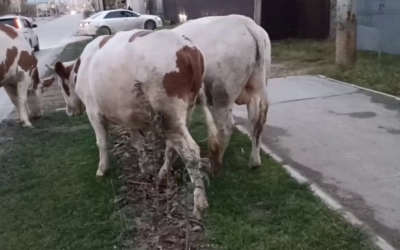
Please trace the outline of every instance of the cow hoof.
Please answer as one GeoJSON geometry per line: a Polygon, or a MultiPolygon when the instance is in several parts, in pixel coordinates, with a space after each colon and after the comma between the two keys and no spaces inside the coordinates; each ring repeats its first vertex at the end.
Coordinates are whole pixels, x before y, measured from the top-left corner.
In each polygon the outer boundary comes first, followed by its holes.
{"type": "Polygon", "coordinates": [[[104,177],[105,175],[105,171],[103,171],[99,169],[98,169],[96,173],[96,177],[104,177]]]}
{"type": "Polygon", "coordinates": [[[23,122],[22,125],[22,127],[26,128],[30,128],[33,129],[34,128],[32,124],[23,122]]]}
{"type": "Polygon", "coordinates": [[[253,170],[256,169],[258,169],[261,165],[261,160],[260,158],[256,158],[256,160],[255,160],[252,158],[249,159],[248,167],[253,170]]]}

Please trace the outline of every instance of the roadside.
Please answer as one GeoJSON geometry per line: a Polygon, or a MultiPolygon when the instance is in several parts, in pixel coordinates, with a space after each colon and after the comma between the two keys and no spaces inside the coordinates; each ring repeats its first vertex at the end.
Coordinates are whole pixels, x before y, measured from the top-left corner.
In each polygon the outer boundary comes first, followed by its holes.
{"type": "Polygon", "coordinates": [[[400,66],[400,57],[386,54],[382,54],[380,60],[378,54],[373,52],[358,51],[358,60],[356,68],[352,70],[343,70],[335,68],[335,46],[334,41],[330,40],[323,41],[303,40],[290,40],[277,43],[272,46],[272,71],[271,78],[283,77],[297,75],[324,75],[331,78],[361,86],[397,96],[400,96],[400,74],[397,73],[400,66]]]}
{"type": "Polygon", "coordinates": [[[60,17],[64,15],[65,14],[58,14],[48,17],[40,17],[32,19],[35,24],[40,25],[41,25],[47,22],[55,19],[60,17]]]}
{"type": "MultiPolygon", "coordinates": [[[[400,195],[398,153],[400,146],[399,133],[400,121],[398,117],[400,109],[400,104],[399,100],[377,93],[360,89],[354,86],[321,77],[304,75],[292,77],[271,79],[268,84],[268,93],[270,100],[267,123],[263,132],[261,141],[270,151],[279,157],[283,162],[302,174],[312,183],[316,184],[343,206],[344,211],[353,213],[368,228],[391,243],[395,248],[400,248],[400,195]]],[[[235,123],[249,129],[246,106],[234,106],[235,123]]]]}

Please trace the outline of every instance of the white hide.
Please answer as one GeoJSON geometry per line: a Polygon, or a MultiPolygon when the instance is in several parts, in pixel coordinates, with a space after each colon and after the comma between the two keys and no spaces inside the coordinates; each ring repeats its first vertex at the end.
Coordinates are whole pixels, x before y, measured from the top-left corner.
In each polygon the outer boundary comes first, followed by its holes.
{"type": "MultiPolygon", "coordinates": [[[[214,108],[213,112],[224,147],[222,151],[221,160],[233,130],[232,115],[233,106],[236,100],[245,100],[243,104],[247,104],[249,119],[258,135],[260,127],[264,124],[269,103],[266,89],[270,71],[271,57],[271,44],[268,34],[250,18],[239,15],[229,15],[227,16],[217,16],[205,17],[188,21],[172,30],[189,38],[200,48],[207,62],[204,82],[211,94],[214,108]],[[250,87],[250,91],[245,86],[250,87]]],[[[252,136],[253,143],[250,166],[257,166],[261,165],[259,136],[252,136]]]]}

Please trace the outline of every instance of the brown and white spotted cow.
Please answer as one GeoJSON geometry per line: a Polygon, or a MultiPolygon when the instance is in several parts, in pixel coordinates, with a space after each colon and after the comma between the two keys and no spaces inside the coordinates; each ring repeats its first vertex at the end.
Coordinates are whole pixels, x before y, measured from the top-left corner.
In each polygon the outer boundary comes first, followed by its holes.
{"type": "Polygon", "coordinates": [[[19,118],[23,126],[32,127],[29,117],[33,118],[37,118],[41,117],[43,113],[42,108],[42,95],[44,87],[48,87],[54,82],[55,78],[53,77],[41,80],[38,73],[37,60],[29,44],[26,40],[14,27],[0,23],[0,87],[4,87],[5,90],[18,111],[19,118]]]}
{"type": "MultiPolygon", "coordinates": [[[[161,113],[163,117],[161,127],[167,139],[166,144],[174,148],[182,158],[186,164],[200,163],[200,149],[189,133],[187,126],[187,118],[189,111],[194,105],[199,94],[204,94],[202,83],[205,68],[205,64],[202,53],[188,40],[172,31],[166,30],[157,31],[133,30],[112,35],[99,37],[87,45],[79,59],[67,67],[61,62],[56,63],[53,69],[58,76],[68,108],[68,115],[79,115],[83,113],[85,107],[90,121],[95,131],[100,154],[100,160],[97,172],[97,176],[103,176],[108,167],[107,138],[107,124],[112,123],[131,129],[133,134],[137,134],[139,130],[146,130],[150,128],[154,114],[161,113]]],[[[194,191],[194,199],[195,207],[193,212],[199,219],[208,206],[201,173],[198,168],[188,168],[189,174],[196,187],[194,191]]],[[[210,111],[203,105],[211,139],[217,138],[217,131],[210,111]]]]}
{"type": "MultiPolygon", "coordinates": [[[[269,103],[267,95],[267,82],[269,78],[271,59],[271,46],[268,34],[250,18],[239,15],[230,15],[226,16],[212,16],[191,20],[173,29],[176,33],[186,36],[201,49],[207,62],[206,72],[204,78],[205,90],[207,95],[208,103],[213,106],[213,112],[219,133],[222,149],[219,159],[211,162],[221,162],[225,150],[228,144],[234,128],[232,110],[235,103],[239,105],[247,105],[249,120],[253,126],[252,137],[252,150],[249,165],[252,167],[261,165],[260,150],[260,137],[266,120],[269,103]]],[[[215,174],[219,173],[222,169],[214,168],[215,174]]]]}

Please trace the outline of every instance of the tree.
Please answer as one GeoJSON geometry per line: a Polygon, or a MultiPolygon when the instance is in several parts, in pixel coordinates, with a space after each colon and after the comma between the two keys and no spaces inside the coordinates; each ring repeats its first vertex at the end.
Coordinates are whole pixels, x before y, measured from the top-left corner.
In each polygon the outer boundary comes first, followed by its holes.
{"type": "Polygon", "coordinates": [[[9,13],[9,9],[11,4],[11,0],[0,0],[0,15],[4,15],[9,13]]]}
{"type": "Polygon", "coordinates": [[[356,3],[356,0],[337,0],[337,18],[336,41],[336,65],[340,67],[347,68],[351,68],[356,65],[357,57],[356,39],[357,33],[356,3]]]}

